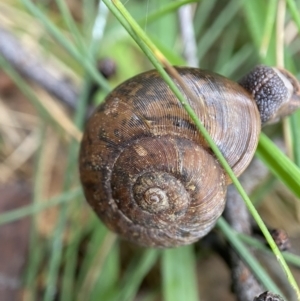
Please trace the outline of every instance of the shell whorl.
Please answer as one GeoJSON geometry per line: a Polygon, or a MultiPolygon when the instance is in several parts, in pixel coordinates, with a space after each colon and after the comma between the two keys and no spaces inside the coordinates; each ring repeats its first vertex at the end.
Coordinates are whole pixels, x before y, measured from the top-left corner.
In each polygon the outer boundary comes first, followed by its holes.
{"type": "MultiPolygon", "coordinates": [[[[80,161],[80,174],[87,200],[107,226],[124,237],[145,246],[169,247],[187,244],[197,240],[209,232],[223,211],[225,203],[226,185],[230,182],[208,146],[179,102],[156,71],[148,71],[125,82],[115,89],[107,98],[104,104],[99,107],[88,122],[81,148],[80,161]]],[[[187,99],[206,128],[237,175],[241,173],[249,163],[255,151],[260,130],[259,113],[251,96],[240,86],[221,76],[197,69],[189,68],[178,68],[179,73],[193,92],[204,100],[207,112],[201,111],[202,106],[187,99]]]]}
{"type": "MultiPolygon", "coordinates": [[[[118,208],[116,214],[124,215],[128,234],[141,244],[160,246],[165,247],[190,243],[196,240],[199,235],[203,236],[212,228],[216,221],[215,211],[223,212],[224,207],[224,200],[226,188],[224,176],[217,161],[212,157],[207,155],[203,149],[188,140],[166,136],[159,139],[146,138],[134,143],[122,152],[115,163],[111,180],[112,196],[118,208]],[[211,177],[207,177],[206,172],[207,168],[212,168],[211,177]],[[209,194],[203,187],[211,187],[209,194]]],[[[121,221],[119,230],[121,232],[124,226],[121,221]]]]}

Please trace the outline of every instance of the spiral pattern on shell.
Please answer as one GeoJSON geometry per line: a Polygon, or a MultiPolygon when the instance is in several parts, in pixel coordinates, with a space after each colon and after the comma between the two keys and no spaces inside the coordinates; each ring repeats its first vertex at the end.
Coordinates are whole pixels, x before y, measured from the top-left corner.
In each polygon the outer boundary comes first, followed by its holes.
{"type": "MultiPolygon", "coordinates": [[[[226,187],[230,182],[211,150],[180,103],[156,71],[152,70],[132,78],[122,84],[109,94],[103,105],[99,106],[88,122],[81,147],[80,160],[80,174],[87,200],[104,223],[111,229],[127,239],[145,246],[170,247],[192,243],[202,237],[210,231],[223,211],[225,203],[226,187]]],[[[219,75],[193,68],[177,68],[180,75],[193,92],[204,102],[206,113],[203,112],[200,102],[188,101],[237,175],[241,174],[252,158],[257,145],[260,128],[259,114],[255,103],[250,94],[239,85],[219,75]]]]}

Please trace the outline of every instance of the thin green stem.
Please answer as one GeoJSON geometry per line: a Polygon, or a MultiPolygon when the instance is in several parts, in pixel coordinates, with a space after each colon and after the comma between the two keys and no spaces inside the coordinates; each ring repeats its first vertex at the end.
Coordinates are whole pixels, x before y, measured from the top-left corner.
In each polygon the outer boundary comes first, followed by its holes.
{"type": "Polygon", "coordinates": [[[149,23],[154,21],[160,18],[161,17],[166,15],[170,13],[187,4],[198,2],[198,0],[182,0],[180,1],[176,1],[166,5],[157,11],[153,12],[155,13],[151,13],[146,17],[145,17],[138,21],[139,24],[142,24],[146,22],[149,24],[149,23]]]}
{"type": "MultiPolygon", "coordinates": [[[[300,301],[300,292],[297,284],[280,251],[274,241],[267,228],[243,188],[224,157],[195,113],[179,90],[176,85],[166,72],[158,61],[159,58],[162,62],[167,62],[160,52],[127,11],[120,1],[114,0],[113,2],[117,9],[124,18],[123,22],[127,22],[132,29],[129,33],[132,35],[132,31],[136,33],[139,37],[152,52],[154,56],[152,56],[147,53],[148,57],[151,57],[151,61],[166,82],[170,87],[170,88],[177,97],[195,124],[197,128],[201,133],[217,157],[221,164],[228,174],[244,200],[247,207],[260,228],[275,255],[284,271],[290,283],[297,295],[300,301]]],[[[103,0],[111,10],[112,6],[108,0],[103,0]]],[[[113,14],[116,10],[112,10],[113,14]]]]}
{"type": "Polygon", "coordinates": [[[163,292],[163,300],[168,301],[178,301],[185,300],[194,301],[199,300],[198,290],[196,281],[197,277],[196,266],[196,255],[194,251],[193,245],[183,246],[184,247],[163,250],[162,255],[162,261],[161,268],[162,272],[163,292]],[[183,274],[186,277],[182,277],[183,274]]]}
{"type": "Polygon", "coordinates": [[[32,88],[27,84],[14,68],[10,65],[4,57],[0,54],[0,65],[1,69],[3,69],[5,73],[7,73],[11,79],[15,82],[17,86],[20,90],[37,110],[42,120],[46,121],[60,128],[62,128],[49,112],[43,105],[39,100],[32,88]]]}
{"type": "Polygon", "coordinates": [[[56,2],[61,12],[63,18],[69,30],[73,35],[76,42],[76,43],[81,51],[83,51],[85,50],[85,46],[84,41],[81,35],[69,10],[65,1],[61,0],[56,0],[56,2]]]}
{"type": "MultiPolygon", "coordinates": [[[[77,259],[78,257],[78,252],[80,249],[80,245],[82,242],[82,237],[85,232],[85,228],[82,227],[78,221],[79,215],[77,211],[76,217],[70,220],[70,227],[72,228],[72,232],[70,236],[70,243],[65,247],[66,251],[64,252],[62,260],[64,264],[64,268],[63,275],[61,278],[61,286],[60,299],[65,301],[69,301],[74,300],[76,295],[74,289],[76,274],[76,269],[78,265],[77,259]]],[[[78,202],[75,207],[73,211],[80,209],[78,202]]]]}
{"type": "MultiPolygon", "coordinates": [[[[53,294],[54,283],[56,282],[58,275],[59,268],[62,258],[62,234],[66,225],[68,215],[67,214],[68,207],[64,204],[63,204],[55,232],[53,242],[52,257],[50,258],[48,278],[49,288],[48,286],[44,297],[44,301],[50,301],[53,294]]],[[[92,80],[90,76],[86,75],[82,91],[79,100],[77,104],[76,113],[74,117],[74,122],[77,127],[81,129],[84,125],[87,104],[92,80]]],[[[78,173],[73,171],[77,169],[77,159],[79,146],[77,142],[73,140],[70,144],[65,178],[64,181],[64,190],[67,190],[72,184],[74,180],[74,176],[78,173]]],[[[97,46],[99,41],[92,40],[89,50],[88,56],[92,58],[95,56],[96,44],[97,46]]],[[[66,265],[63,276],[68,278],[74,271],[71,265],[66,265]]],[[[65,296],[68,292],[70,282],[64,281],[62,285],[62,296],[65,296]]]]}
{"type": "Polygon", "coordinates": [[[277,7],[277,1],[269,1],[266,18],[265,17],[265,22],[264,33],[262,37],[262,41],[260,47],[260,55],[263,59],[266,56],[271,39],[272,33],[274,26],[276,17],[277,7]]]}
{"type": "Polygon", "coordinates": [[[265,287],[265,288],[278,294],[283,295],[276,285],[266,272],[262,269],[258,261],[251,255],[249,251],[244,245],[238,237],[235,231],[232,230],[230,226],[222,216],[217,222],[217,226],[221,229],[227,239],[230,243],[234,249],[238,251],[239,256],[241,256],[245,263],[250,267],[252,271],[255,275],[265,287]]]}
{"type": "Polygon", "coordinates": [[[130,264],[125,272],[121,282],[119,291],[117,291],[115,296],[110,301],[117,301],[121,300],[124,301],[128,301],[133,300],[134,296],[135,296],[141,282],[150,270],[154,265],[158,258],[160,251],[155,249],[149,249],[151,248],[145,250],[142,254],[140,258],[133,258],[130,264]]]}
{"type": "Polygon", "coordinates": [[[37,213],[41,212],[45,210],[61,204],[65,202],[69,202],[78,197],[82,194],[82,189],[78,187],[78,188],[75,189],[64,193],[58,196],[48,199],[50,200],[40,201],[41,202],[31,204],[27,206],[24,206],[20,208],[12,210],[6,213],[2,213],[0,216],[0,225],[1,225],[15,221],[30,215],[33,215],[37,213]]]}
{"type": "Polygon", "coordinates": [[[285,184],[299,199],[300,197],[300,170],[295,163],[291,161],[288,157],[283,154],[281,150],[277,148],[275,144],[263,133],[260,136],[259,144],[256,152],[256,156],[260,159],[267,164],[271,172],[285,184]]]}
{"type": "MultiPolygon", "coordinates": [[[[28,298],[32,300],[36,300],[37,296],[37,284],[36,280],[43,255],[45,248],[44,244],[41,243],[41,239],[38,232],[38,223],[37,216],[33,215],[31,221],[31,226],[29,248],[29,255],[26,274],[25,280],[25,284],[28,294],[28,298]]],[[[43,187],[43,175],[44,171],[43,169],[45,157],[44,155],[44,148],[46,136],[46,130],[45,126],[41,129],[40,136],[40,146],[36,158],[37,158],[36,162],[34,187],[33,198],[33,203],[27,207],[35,207],[41,204],[38,200],[41,198],[43,187]]],[[[20,208],[7,213],[7,216],[15,217],[19,218],[21,217],[13,213],[20,212],[20,208]]],[[[3,213],[2,217],[6,217],[3,213]]]]}
{"type": "MultiPolygon", "coordinates": [[[[246,243],[247,244],[254,247],[259,250],[269,253],[271,253],[271,251],[265,244],[251,236],[246,235],[244,234],[236,233],[232,235],[237,235],[239,239],[246,243]]],[[[283,252],[283,255],[286,260],[287,261],[291,264],[299,268],[300,266],[300,256],[287,252],[283,252]]]]}
{"type": "Polygon", "coordinates": [[[233,0],[229,1],[228,2],[228,3],[224,9],[222,11],[219,16],[215,18],[210,28],[209,28],[204,32],[199,41],[198,46],[198,58],[201,63],[202,59],[207,52],[210,48],[217,40],[223,31],[224,27],[228,25],[232,20],[239,10],[241,5],[244,1],[244,0],[240,1],[233,0]]]}
{"type": "Polygon", "coordinates": [[[83,65],[86,70],[91,76],[102,88],[106,92],[110,92],[110,87],[107,82],[104,78],[97,70],[94,64],[94,60],[91,57],[87,50],[82,54],[60,31],[38,8],[32,1],[28,0],[22,0],[22,2],[27,9],[35,16],[39,19],[46,29],[74,58],[76,60],[83,65]]]}

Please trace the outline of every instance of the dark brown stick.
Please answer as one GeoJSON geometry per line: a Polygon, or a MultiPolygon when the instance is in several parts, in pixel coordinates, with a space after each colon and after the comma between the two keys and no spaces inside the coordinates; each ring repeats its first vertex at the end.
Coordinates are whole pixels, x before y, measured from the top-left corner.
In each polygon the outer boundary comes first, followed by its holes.
{"type": "Polygon", "coordinates": [[[267,292],[262,293],[262,294],[255,298],[254,299],[253,301],[284,301],[282,297],[278,295],[274,294],[271,292],[265,291],[267,292]]]}
{"type": "MultiPolygon", "coordinates": [[[[230,262],[232,275],[233,287],[239,301],[252,301],[254,297],[262,293],[263,289],[249,269],[237,255],[234,250],[230,250],[230,262]]],[[[246,234],[251,235],[252,232],[251,217],[241,197],[233,185],[228,188],[227,197],[227,202],[224,214],[225,217],[235,231],[246,234]]],[[[257,185],[267,176],[268,172],[266,167],[258,160],[254,159],[253,161],[244,174],[240,177],[240,181],[248,194],[252,192],[257,185]]]]}
{"type": "Polygon", "coordinates": [[[46,60],[30,53],[9,31],[0,26],[0,54],[17,70],[23,75],[29,79],[35,82],[48,92],[59,100],[63,102],[71,108],[75,109],[78,96],[78,90],[76,86],[69,81],[65,76],[54,70],[47,64],[46,60]]]}

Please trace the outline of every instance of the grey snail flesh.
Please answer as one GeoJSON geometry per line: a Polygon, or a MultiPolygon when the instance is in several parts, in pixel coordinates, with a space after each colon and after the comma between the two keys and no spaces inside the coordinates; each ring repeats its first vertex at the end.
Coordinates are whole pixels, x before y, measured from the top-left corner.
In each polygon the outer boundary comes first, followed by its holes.
{"type": "MultiPolygon", "coordinates": [[[[222,213],[225,205],[226,188],[230,181],[207,144],[180,103],[155,69],[138,75],[124,82],[110,93],[103,104],[99,106],[88,121],[81,146],[80,157],[80,175],[86,199],[106,226],[124,238],[140,245],[152,247],[173,247],[189,244],[204,236],[211,230],[222,213]]],[[[261,127],[260,115],[254,100],[250,93],[238,84],[220,75],[194,68],[183,67],[176,69],[189,88],[204,101],[206,113],[200,103],[188,98],[189,103],[210,134],[237,176],[241,174],[251,161],[256,148],[261,127]]]]}

